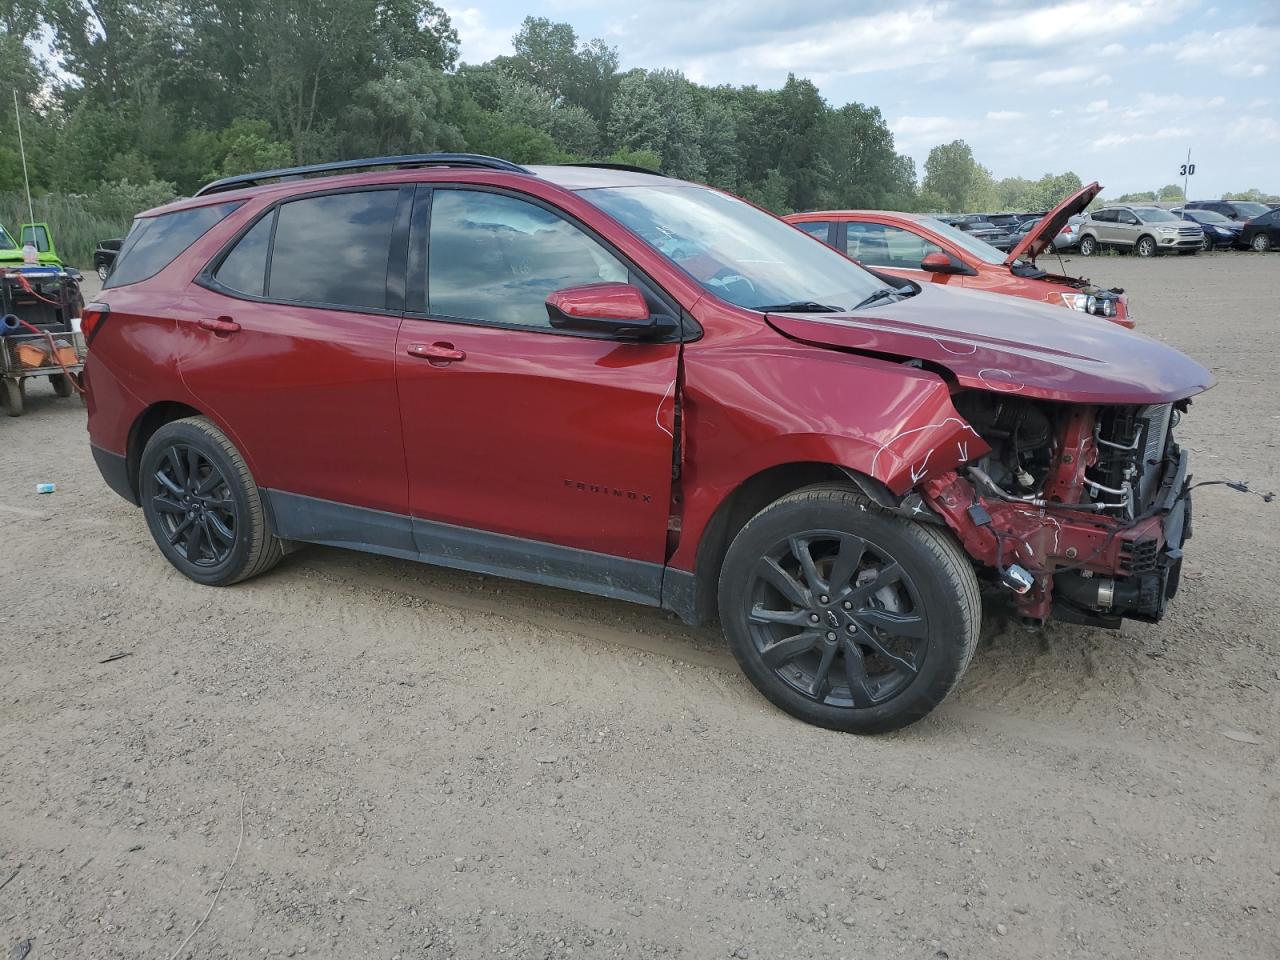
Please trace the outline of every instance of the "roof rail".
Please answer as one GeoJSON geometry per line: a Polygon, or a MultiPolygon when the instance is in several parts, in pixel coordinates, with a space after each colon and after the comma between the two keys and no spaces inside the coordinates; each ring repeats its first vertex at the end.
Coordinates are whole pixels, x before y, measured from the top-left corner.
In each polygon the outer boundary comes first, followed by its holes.
{"type": "Polygon", "coordinates": [[[430,166],[474,167],[526,174],[531,173],[526,168],[506,160],[477,154],[457,153],[431,153],[399,156],[387,156],[340,161],[264,171],[222,178],[205,185],[193,195],[197,197],[260,184],[269,180],[295,179],[314,175],[329,174],[380,168],[408,168],[430,166]]]}
{"type": "Polygon", "coordinates": [[[664,178],[669,176],[658,171],[637,165],[621,163],[583,161],[560,164],[564,166],[607,169],[621,171],[647,174],[664,178]]]}

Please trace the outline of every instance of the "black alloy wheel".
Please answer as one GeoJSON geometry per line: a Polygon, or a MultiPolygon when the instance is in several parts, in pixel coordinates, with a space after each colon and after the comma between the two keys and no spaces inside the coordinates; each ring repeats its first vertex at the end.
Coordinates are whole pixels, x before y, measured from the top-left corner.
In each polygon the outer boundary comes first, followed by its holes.
{"type": "Polygon", "coordinates": [[[229,585],[270,569],[283,555],[282,543],[276,538],[260,493],[241,454],[220,430],[204,417],[193,417],[165,424],[148,440],[138,465],[138,491],[143,511],[155,543],[170,562],[188,578],[207,585],[229,585]]]}
{"type": "Polygon", "coordinates": [[[846,732],[875,733],[896,729],[920,719],[941,702],[960,679],[975,649],[982,610],[973,564],[946,530],[881,512],[854,488],[823,484],[791,492],[760,511],[733,538],[720,572],[719,613],[731,650],[750,681],[777,706],[806,722],[846,732]]]}
{"type": "Polygon", "coordinates": [[[199,567],[214,568],[226,562],[236,541],[236,532],[240,524],[237,506],[224,476],[218,466],[195,446],[173,442],[167,447],[147,485],[152,506],[158,516],[161,530],[168,543],[187,562],[199,567]]]}
{"type": "Polygon", "coordinates": [[[780,680],[814,702],[836,707],[869,707],[883,703],[902,691],[921,670],[928,651],[929,624],[913,580],[887,551],[855,535],[834,530],[810,530],[785,538],[757,561],[747,593],[748,619],[753,642],[762,660],[780,680]]]}

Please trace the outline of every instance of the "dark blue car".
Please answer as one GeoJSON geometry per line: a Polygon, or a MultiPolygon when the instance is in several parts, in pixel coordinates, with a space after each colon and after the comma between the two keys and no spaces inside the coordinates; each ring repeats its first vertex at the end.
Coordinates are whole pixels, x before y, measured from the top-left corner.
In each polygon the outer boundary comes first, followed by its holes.
{"type": "Polygon", "coordinates": [[[1199,224],[1204,234],[1203,250],[1228,249],[1242,246],[1241,237],[1243,222],[1234,221],[1216,211],[1204,209],[1173,210],[1172,212],[1199,224]]]}

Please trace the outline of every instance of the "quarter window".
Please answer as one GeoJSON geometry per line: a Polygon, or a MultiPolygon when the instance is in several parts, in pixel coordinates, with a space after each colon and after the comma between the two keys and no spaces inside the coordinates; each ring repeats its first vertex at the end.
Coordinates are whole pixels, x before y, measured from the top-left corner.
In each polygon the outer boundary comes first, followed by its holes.
{"type": "Polygon", "coordinates": [[[216,271],[215,276],[219,283],[233,290],[259,297],[264,296],[266,268],[272,226],[275,218],[275,211],[262,218],[239,240],[216,271]]]}
{"type": "Polygon", "coordinates": [[[867,265],[903,269],[920,269],[921,260],[929,253],[941,252],[941,248],[912,232],[897,227],[873,223],[847,223],[846,250],[849,256],[867,265]]]}
{"type": "Polygon", "coordinates": [[[431,315],[532,327],[550,327],[544,300],[554,291],[597,282],[627,282],[629,269],[579,228],[535,204],[504,195],[470,190],[440,189],[433,193],[428,258],[428,296],[431,315]]]}
{"type": "Polygon", "coordinates": [[[280,205],[266,293],[270,299],[370,309],[386,309],[386,285],[391,242],[399,191],[388,189],[308,197],[280,205]]]}
{"type": "Polygon", "coordinates": [[[795,224],[799,229],[824,242],[828,242],[830,231],[830,224],[826,221],[802,221],[795,224]]]}

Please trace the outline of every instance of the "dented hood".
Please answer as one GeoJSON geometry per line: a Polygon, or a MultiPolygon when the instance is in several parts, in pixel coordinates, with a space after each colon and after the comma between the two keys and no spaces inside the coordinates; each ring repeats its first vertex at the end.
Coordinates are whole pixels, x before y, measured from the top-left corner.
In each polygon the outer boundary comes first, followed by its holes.
{"type": "Polygon", "coordinates": [[[1102,187],[1096,181],[1085,186],[1066,198],[1044,216],[1032,230],[1016,245],[1012,248],[1004,262],[1010,266],[1018,259],[1033,261],[1046,250],[1071,217],[1083,211],[1101,191],[1102,187]]]}
{"type": "Polygon", "coordinates": [[[928,283],[912,298],[852,314],[769,314],[766,319],[777,331],[800,342],[897,359],[918,359],[949,369],[962,386],[1066,402],[1112,404],[1149,404],[1171,402],[1203,392],[1215,383],[1210,371],[1173,348],[1123,328],[1106,319],[1010,296],[945,288],[928,283]]]}

